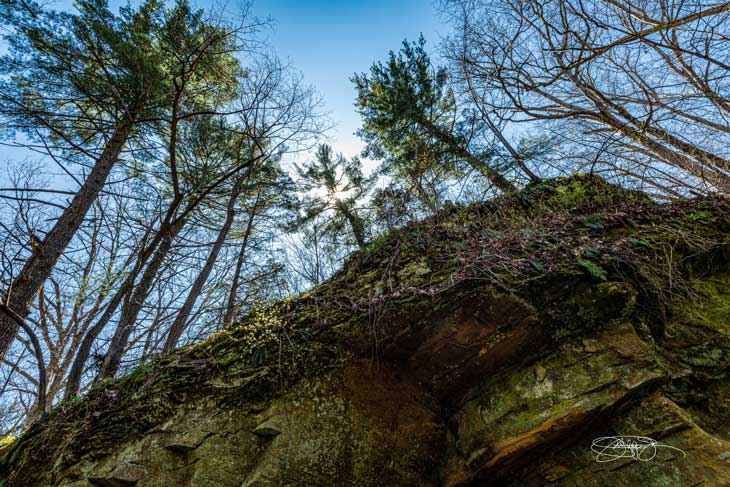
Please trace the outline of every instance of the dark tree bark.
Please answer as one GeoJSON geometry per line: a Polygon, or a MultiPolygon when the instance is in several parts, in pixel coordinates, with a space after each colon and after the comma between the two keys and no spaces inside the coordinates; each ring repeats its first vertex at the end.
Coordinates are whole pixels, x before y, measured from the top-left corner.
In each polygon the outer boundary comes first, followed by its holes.
{"type": "MultiPolygon", "coordinates": [[[[114,165],[117,161],[129,136],[140,111],[140,104],[131,107],[125,119],[118,125],[82,186],[46,236],[34,249],[17,278],[6,292],[5,305],[23,320],[28,314],[31,303],[45,281],[50,275],[56,263],[74,236],[102,189],[114,165]]],[[[0,309],[0,358],[4,358],[17,334],[19,327],[18,322],[0,309]]]]}
{"type": "Polygon", "coordinates": [[[344,216],[347,220],[350,226],[358,246],[363,251],[366,247],[364,229],[364,225],[362,219],[353,213],[346,203],[340,201],[338,204],[338,209],[344,216]]]}
{"type": "Polygon", "coordinates": [[[497,188],[506,193],[512,193],[516,191],[516,187],[501,174],[490,166],[484,161],[475,155],[456,139],[452,134],[448,133],[430,121],[425,119],[420,121],[424,128],[435,138],[448,145],[454,154],[468,163],[472,168],[494,184],[497,188]]]}
{"type": "Polygon", "coordinates": [[[233,326],[234,315],[236,303],[236,298],[240,280],[240,275],[245,261],[248,244],[253,228],[258,205],[258,197],[251,210],[246,228],[237,259],[236,265],[227,301],[226,310],[223,320],[223,328],[229,328],[233,326]]]}
{"type": "Polygon", "coordinates": [[[131,294],[125,302],[122,308],[120,319],[108,350],[105,356],[103,364],[95,380],[100,381],[113,376],[118,372],[122,359],[138,316],[142,308],[157,275],[172,246],[173,242],[184,225],[185,218],[178,218],[164,230],[160,244],[141,277],[131,294]]]}
{"type": "Polygon", "coordinates": [[[226,218],[222,227],[213,245],[202,270],[195,280],[189,292],[183,305],[177,315],[175,320],[171,326],[165,344],[163,348],[163,352],[170,352],[175,346],[185,329],[188,323],[189,316],[209,276],[227,237],[234,220],[236,211],[236,202],[242,191],[243,182],[245,181],[245,176],[237,178],[227,203],[226,218]]]}
{"type": "Polygon", "coordinates": [[[74,359],[73,364],[69,373],[64,394],[64,399],[71,399],[79,393],[83,371],[90,354],[93,343],[109,321],[111,320],[119,305],[126,296],[130,289],[136,274],[131,274],[117,291],[102,315],[93,326],[87,331],[74,359]]]}

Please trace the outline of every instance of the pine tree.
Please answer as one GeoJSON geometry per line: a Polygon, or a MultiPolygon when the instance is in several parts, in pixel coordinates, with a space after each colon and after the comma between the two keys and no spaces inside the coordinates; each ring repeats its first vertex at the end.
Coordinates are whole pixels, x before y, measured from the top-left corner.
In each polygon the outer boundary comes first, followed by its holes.
{"type": "Polygon", "coordinates": [[[492,155],[490,151],[475,152],[470,146],[471,133],[467,121],[462,119],[454,94],[448,86],[447,70],[434,68],[424,48],[425,42],[422,36],[417,42],[404,41],[402,49],[397,54],[391,51],[386,63],[378,62],[373,64],[369,73],[356,74],[352,79],[357,91],[356,107],[362,118],[363,126],[357,133],[367,144],[365,154],[383,161],[382,170],[396,179],[408,181],[424,204],[432,210],[436,209],[437,203],[423,181],[430,173],[444,179],[458,173],[460,163],[464,163],[486,178],[502,191],[511,192],[515,187],[490,164],[492,155]]]}
{"type": "Polygon", "coordinates": [[[162,53],[155,48],[154,34],[159,25],[160,3],[156,0],[148,0],[137,9],[125,8],[117,15],[112,14],[103,0],[84,0],[77,3],[78,14],[49,11],[30,1],[3,0],[0,4],[0,18],[9,32],[5,37],[10,51],[0,61],[0,113],[8,131],[21,131],[36,145],[61,147],[66,157],[90,159],[92,168],[74,197],[42,240],[35,245],[24,266],[2,297],[3,303],[0,315],[0,357],[4,357],[29,309],[30,304],[82,223],[141,118],[148,115],[150,106],[155,105],[164,75],[160,69],[162,53]]]}
{"type": "Polygon", "coordinates": [[[362,164],[359,158],[355,157],[349,160],[340,154],[334,157],[330,146],[323,144],[318,147],[314,161],[302,168],[297,169],[301,178],[302,188],[310,193],[303,198],[304,214],[300,223],[304,223],[324,214],[330,214],[331,218],[326,226],[325,233],[333,237],[347,233],[353,238],[358,247],[362,249],[366,248],[367,230],[367,220],[361,204],[375,185],[375,176],[365,177],[362,170],[362,164]]]}

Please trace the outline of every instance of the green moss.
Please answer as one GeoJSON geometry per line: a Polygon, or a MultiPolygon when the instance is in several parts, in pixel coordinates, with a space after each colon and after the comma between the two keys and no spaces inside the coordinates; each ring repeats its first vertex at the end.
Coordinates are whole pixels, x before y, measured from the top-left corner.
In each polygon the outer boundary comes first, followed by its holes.
{"type": "Polygon", "coordinates": [[[400,284],[406,286],[421,285],[427,277],[431,275],[432,271],[428,263],[424,258],[410,263],[401,269],[398,273],[398,277],[400,284]]]}
{"type": "Polygon", "coordinates": [[[717,331],[730,337],[730,274],[719,274],[702,279],[692,279],[691,284],[698,295],[693,299],[684,301],[676,311],[677,319],[685,323],[689,323],[717,331]]]}
{"type": "Polygon", "coordinates": [[[392,238],[391,234],[386,233],[378,237],[374,240],[368,244],[365,250],[365,254],[369,256],[372,255],[377,254],[382,247],[392,238]]]}
{"type": "MultiPolygon", "coordinates": [[[[586,174],[579,174],[570,177],[558,178],[535,185],[527,190],[528,194],[533,194],[532,199],[543,200],[545,205],[552,210],[570,210],[596,208],[594,209],[607,208],[614,204],[620,202],[623,206],[629,203],[652,204],[645,194],[618,188],[609,184],[599,177],[586,174]],[[534,193],[539,195],[536,199],[534,193]]],[[[586,214],[583,220],[584,225],[595,230],[603,230],[602,213],[586,214]]]]}
{"type": "Polygon", "coordinates": [[[253,322],[244,324],[236,329],[217,334],[209,340],[154,361],[118,379],[93,388],[82,401],[63,403],[21,437],[0,460],[0,473],[4,478],[13,472],[14,486],[35,485],[50,472],[33,468],[39,461],[45,464],[48,459],[57,458],[54,467],[59,469],[85,458],[97,458],[116,451],[120,445],[140,437],[147,431],[169,418],[179,402],[205,397],[224,405],[242,407],[267,401],[281,393],[288,386],[308,376],[318,376],[341,365],[346,354],[340,348],[313,340],[299,333],[292,333],[286,343],[292,349],[281,355],[280,337],[269,335],[252,344],[250,326],[260,325],[258,317],[253,322]]]}
{"type": "Polygon", "coordinates": [[[693,290],[688,298],[675,302],[671,319],[666,328],[666,334],[662,343],[668,355],[688,367],[703,369],[706,376],[717,378],[725,377],[730,366],[730,274],[717,274],[701,278],[695,278],[690,281],[693,290]]]}
{"type": "Polygon", "coordinates": [[[569,209],[582,205],[588,202],[589,195],[586,189],[586,184],[581,180],[572,180],[562,184],[558,184],[554,189],[554,194],[547,200],[550,207],[558,209],[562,208],[569,209]]]}
{"type": "Polygon", "coordinates": [[[558,341],[565,337],[592,333],[597,329],[608,326],[613,322],[625,320],[633,315],[638,294],[631,283],[622,281],[611,281],[596,284],[585,280],[580,274],[565,271],[534,282],[522,292],[525,299],[537,305],[541,312],[543,325],[554,340],[558,341]]]}

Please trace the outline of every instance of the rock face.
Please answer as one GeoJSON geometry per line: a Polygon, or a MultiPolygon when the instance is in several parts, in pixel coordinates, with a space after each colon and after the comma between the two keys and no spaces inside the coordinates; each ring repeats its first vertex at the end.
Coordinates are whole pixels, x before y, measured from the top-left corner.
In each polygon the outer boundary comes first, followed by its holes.
{"type": "Polygon", "coordinates": [[[369,486],[719,486],[730,485],[730,206],[724,200],[702,199],[661,205],[586,176],[533,186],[517,196],[447,212],[389,235],[352,258],[331,281],[307,294],[247,316],[237,328],[148,363],[121,379],[93,389],[82,399],[60,405],[2,453],[0,476],[6,486],[186,486],[190,487],[369,486]],[[647,437],[657,441],[637,448],[605,450],[599,458],[591,448],[595,438],[619,436],[647,437]],[[612,453],[625,455],[607,462],[612,453]]]}

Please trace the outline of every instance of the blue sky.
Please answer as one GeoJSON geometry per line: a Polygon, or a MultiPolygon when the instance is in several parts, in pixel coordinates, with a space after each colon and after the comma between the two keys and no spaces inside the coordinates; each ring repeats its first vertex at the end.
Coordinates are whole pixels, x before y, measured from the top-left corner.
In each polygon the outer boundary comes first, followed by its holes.
{"type": "Polygon", "coordinates": [[[364,146],[354,134],[361,122],[354,108],[355,91],[349,79],[353,74],[367,71],[373,62],[385,59],[389,50],[398,50],[404,37],[414,41],[422,32],[428,42],[428,49],[436,49],[440,36],[447,34],[447,26],[441,22],[436,8],[430,0],[346,0],[342,1],[322,0],[260,0],[254,3],[254,13],[260,17],[271,16],[275,23],[271,32],[267,34],[269,42],[281,57],[289,60],[322,95],[328,112],[336,126],[329,134],[334,150],[350,157],[358,154],[364,146]]]}

